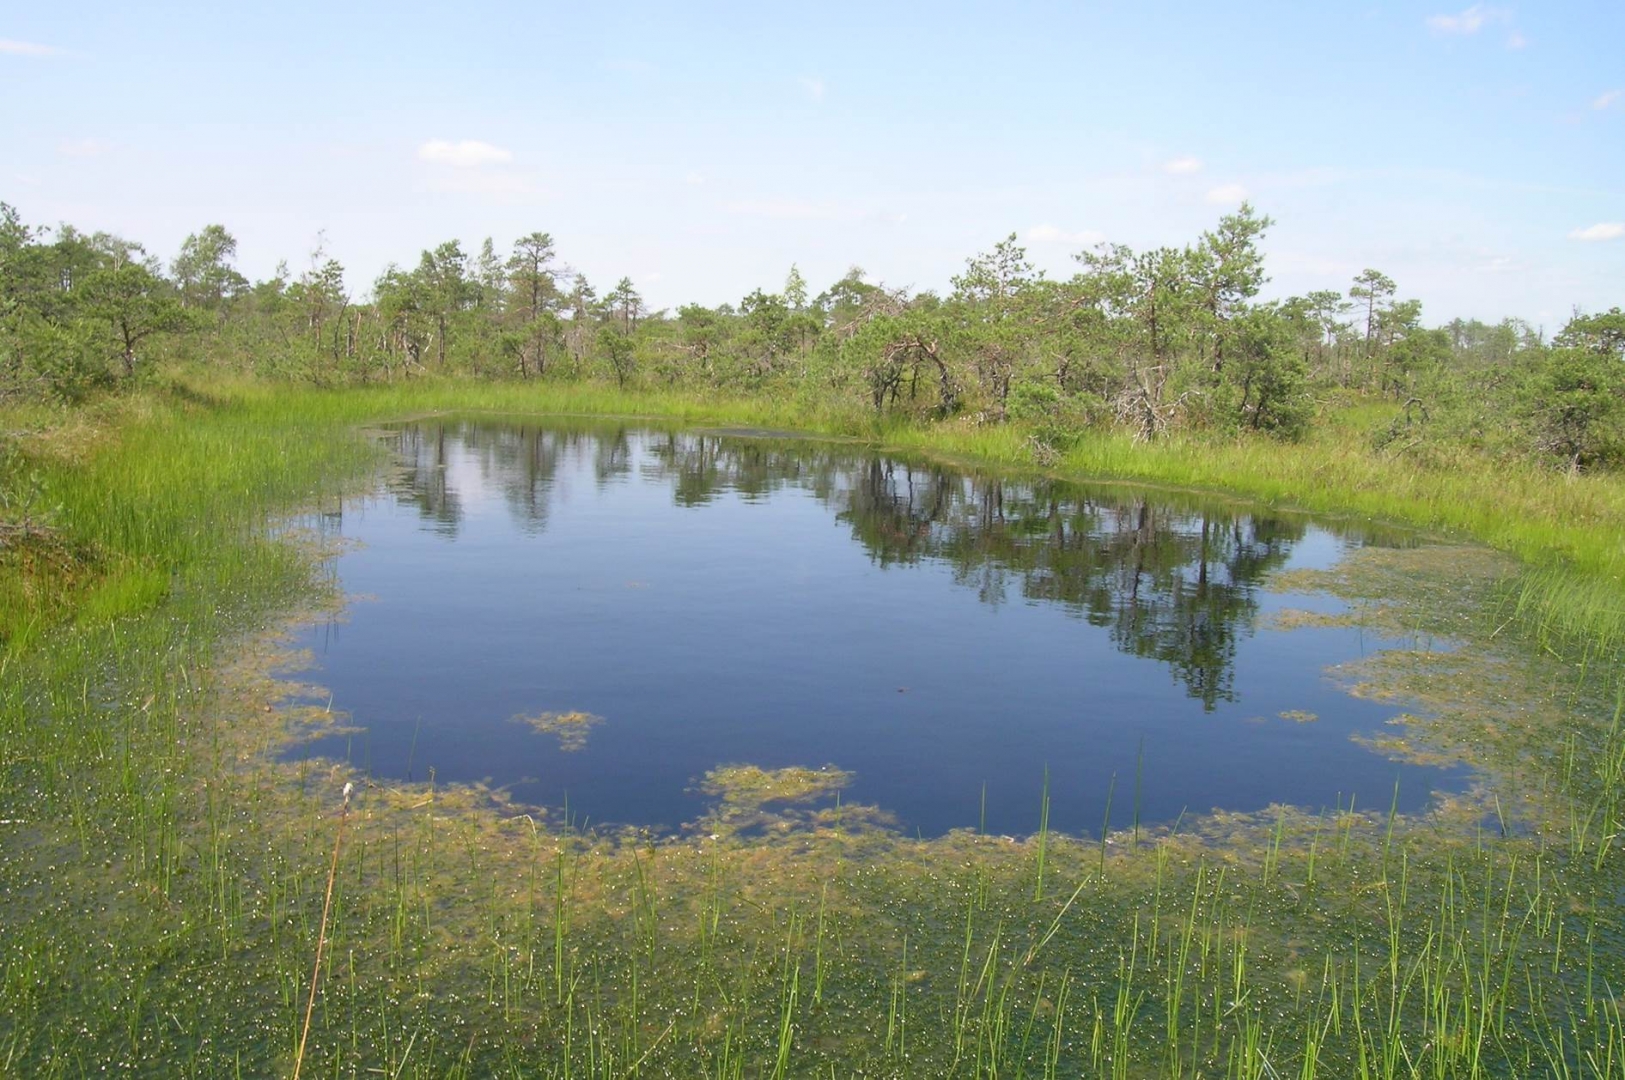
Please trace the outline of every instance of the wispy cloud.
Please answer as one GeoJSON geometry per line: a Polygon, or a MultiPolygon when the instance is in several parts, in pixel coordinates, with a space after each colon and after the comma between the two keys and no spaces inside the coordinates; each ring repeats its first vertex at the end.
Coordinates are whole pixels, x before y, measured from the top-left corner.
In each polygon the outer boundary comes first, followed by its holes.
{"type": "Polygon", "coordinates": [[[1529,43],[1528,39],[1520,32],[1514,31],[1508,35],[1506,42],[1506,48],[1510,50],[1520,50],[1526,47],[1529,43]]]}
{"type": "Polygon", "coordinates": [[[430,140],[418,147],[417,158],[430,164],[423,182],[425,189],[431,192],[468,195],[499,202],[527,201],[546,197],[550,194],[524,173],[505,167],[515,157],[510,150],[477,140],[430,140]]]}
{"type": "Polygon", "coordinates": [[[1066,231],[1048,222],[1033,227],[1027,230],[1023,237],[1030,243],[1042,244],[1059,243],[1090,246],[1100,243],[1105,239],[1103,233],[1093,230],[1066,231]]]}
{"type": "Polygon", "coordinates": [[[1247,189],[1240,184],[1232,183],[1213,188],[1205,194],[1204,199],[1207,203],[1217,205],[1235,205],[1245,200],[1248,195],[1247,189]]]}
{"type": "Polygon", "coordinates": [[[1475,4],[1455,14],[1438,14],[1426,18],[1426,25],[1436,33],[1463,36],[1476,34],[1487,25],[1505,21],[1511,16],[1507,9],[1475,4]]]}
{"type": "Polygon", "coordinates": [[[512,152],[478,140],[465,140],[457,142],[442,140],[430,140],[420,146],[416,154],[420,160],[462,168],[476,168],[489,165],[504,164],[512,160],[512,152]]]}
{"type": "Polygon", "coordinates": [[[797,81],[809,99],[816,102],[824,100],[827,90],[827,86],[823,78],[810,76],[802,76],[797,81]]]}
{"type": "Polygon", "coordinates": [[[705,184],[707,179],[705,175],[698,170],[690,170],[683,176],[683,182],[688,185],[693,186],[700,186],[705,184]]]}
{"type": "Polygon", "coordinates": [[[1625,223],[1615,222],[1606,222],[1592,225],[1588,227],[1574,229],[1568,235],[1570,239],[1585,241],[1607,241],[1625,237],[1625,223]]]}
{"type": "Polygon", "coordinates": [[[610,71],[624,74],[647,75],[656,73],[658,69],[656,65],[641,59],[624,57],[607,60],[603,62],[603,68],[610,71]]]}
{"type": "Polygon", "coordinates": [[[1162,167],[1165,172],[1176,175],[1186,175],[1198,173],[1203,169],[1203,161],[1193,156],[1181,156],[1166,161],[1162,167]]]}
{"type": "Polygon", "coordinates": [[[1620,102],[1625,96],[1625,89],[1612,89],[1603,93],[1592,101],[1591,106],[1593,110],[1605,110],[1620,102]]]}
{"type": "Polygon", "coordinates": [[[6,39],[0,39],[0,55],[8,55],[41,57],[62,55],[64,50],[56,47],[38,43],[6,39]]]}
{"type": "Polygon", "coordinates": [[[110,152],[113,148],[112,143],[106,140],[93,138],[83,138],[79,139],[65,139],[60,141],[57,146],[58,153],[63,156],[75,158],[89,158],[101,156],[110,152]]]}

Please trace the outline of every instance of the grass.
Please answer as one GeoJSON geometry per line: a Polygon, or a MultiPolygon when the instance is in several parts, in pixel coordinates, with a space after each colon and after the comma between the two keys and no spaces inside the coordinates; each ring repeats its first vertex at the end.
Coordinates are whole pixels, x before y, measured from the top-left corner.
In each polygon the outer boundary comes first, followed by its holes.
{"type": "MultiPolygon", "coordinates": [[[[1470,467],[1440,476],[1376,456],[1336,424],[1303,448],[1192,440],[1143,449],[1107,436],[1068,449],[1060,469],[1237,491],[1284,505],[1367,515],[1475,536],[1522,557],[1530,568],[1474,618],[1521,659],[1518,679],[1493,682],[1477,667],[1366,673],[1412,697],[1436,686],[1480,727],[1438,713],[1427,739],[1483,767],[1512,824],[1478,829],[1489,794],[1458,813],[1408,819],[1385,808],[1194,820],[1173,831],[1139,821],[1137,768],[1132,829],[1085,838],[1051,832],[1039,806],[1027,840],[960,834],[924,841],[862,827],[859,811],[796,816],[797,828],[746,841],[723,829],[658,843],[600,835],[476,789],[427,784],[359,788],[335,859],[347,770],[268,761],[283,732],[257,631],[325,586],[310,545],[274,533],[290,510],[338,498],[380,463],[357,426],[434,409],[652,414],[677,422],[817,429],[995,465],[1030,466],[1019,430],[874,426],[866,417],[803,411],[796,402],[637,397],[597,388],[429,385],[328,393],[236,385],[180,387],[74,414],[16,413],[0,473],[13,519],[39,526],[39,547],[7,546],[0,629],[0,1075],[289,1075],[318,965],[305,1074],[412,1076],[1225,1076],[1229,1077],[1624,1076],[1619,841],[1625,806],[1625,743],[1616,673],[1624,493],[1617,480],[1470,467]],[[1537,703],[1495,732],[1470,687],[1537,703]]],[[[837,770],[744,771],[713,778],[720,816],[833,791],[837,770]]],[[[1440,597],[1422,590],[1396,625],[1419,626],[1440,597]]]]}

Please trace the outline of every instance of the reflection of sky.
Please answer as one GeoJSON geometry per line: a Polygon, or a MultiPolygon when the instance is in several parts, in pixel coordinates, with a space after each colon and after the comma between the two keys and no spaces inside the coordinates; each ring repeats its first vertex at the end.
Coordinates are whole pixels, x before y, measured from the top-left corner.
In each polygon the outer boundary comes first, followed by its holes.
{"type": "Polygon", "coordinates": [[[479,458],[469,451],[460,443],[454,443],[448,453],[445,469],[448,486],[457,493],[460,502],[466,513],[472,516],[490,508],[490,504],[498,500],[499,496],[488,482],[488,475],[479,458]]]}
{"type": "Polygon", "coordinates": [[[1323,529],[1311,528],[1301,539],[1293,544],[1282,570],[1325,570],[1336,564],[1354,545],[1349,541],[1323,529]]]}
{"type": "MultiPolygon", "coordinates": [[[[414,506],[385,497],[345,525],[365,546],[337,560],[344,588],[378,598],[353,607],[346,621],[309,636],[336,707],[349,711],[365,734],[316,746],[387,777],[489,778],[527,801],[569,805],[597,820],[671,825],[699,814],[693,781],[714,765],[742,760],[770,767],[834,764],[858,774],[848,799],[881,804],[924,833],[974,824],[982,784],[987,784],[990,829],[1027,832],[1045,768],[1050,769],[1057,827],[1076,832],[1098,827],[1114,774],[1120,811],[1143,749],[1145,820],[1171,820],[1185,810],[1258,809],[1277,801],[1325,807],[1355,791],[1385,801],[1400,775],[1403,807],[1420,805],[1449,775],[1394,763],[1350,743],[1351,733],[1377,731],[1394,710],[1344,695],[1324,678],[1325,666],[1362,656],[1372,645],[1353,629],[1234,630],[1234,696],[1205,711],[1167,665],[1122,653],[1108,632],[1052,601],[988,603],[944,561],[877,564],[825,501],[797,486],[750,498],[722,491],[699,506],[681,506],[642,436],[632,435],[630,469],[602,482],[590,440],[562,449],[547,488],[546,528],[525,528],[504,501],[502,449],[471,450],[448,437],[446,477],[465,516],[451,534],[425,520],[414,506]],[[510,719],[514,714],[577,709],[606,717],[583,751],[570,753],[510,719]],[[1310,725],[1279,720],[1286,709],[1317,713],[1310,725]]],[[[1310,526],[1285,565],[1327,566],[1349,541],[1310,526]]],[[[1265,609],[1325,602],[1324,598],[1258,595],[1265,609]]],[[[1019,574],[1009,574],[1006,601],[1021,601],[1019,574]]]]}

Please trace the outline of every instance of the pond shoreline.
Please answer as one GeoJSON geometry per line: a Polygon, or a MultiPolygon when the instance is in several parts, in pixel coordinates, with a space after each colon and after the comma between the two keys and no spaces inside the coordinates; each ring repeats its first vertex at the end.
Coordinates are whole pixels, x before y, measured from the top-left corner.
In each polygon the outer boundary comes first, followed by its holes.
{"type": "MultiPolygon", "coordinates": [[[[1565,728],[1464,713],[1463,746],[1506,768],[1521,801],[1498,809],[1529,826],[1475,832],[1485,799],[1451,810],[1460,830],[1390,817],[1381,804],[1312,817],[1208,818],[1199,834],[1071,839],[1041,831],[1021,842],[963,834],[925,842],[826,825],[745,842],[607,843],[526,814],[465,810],[457,789],[364,790],[343,848],[309,1063],[315,1069],[426,1076],[503,1069],[668,1075],[847,1074],[894,1076],[1002,1073],[1160,1075],[1353,1075],[1363,1062],[1411,1062],[1448,1073],[1523,1076],[1618,1060],[1625,962],[1611,937],[1620,917],[1618,828],[1625,752],[1603,640],[1528,671],[1565,728]]],[[[0,683],[0,794],[28,828],[3,827],[0,1057],[37,1076],[132,1068],[171,1074],[287,1073],[316,942],[344,775],[312,767],[274,778],[242,761],[232,739],[278,718],[259,707],[246,722],[213,672],[238,642],[320,585],[306,553],[255,538],[269,521],[354,488],[379,462],[355,427],[448,396],[456,409],[544,396],[416,386],[408,393],[287,395],[235,388],[217,405],[159,404],[59,438],[62,454],[33,450],[69,528],[110,556],[96,581],[142,580],[163,570],[164,591],[88,584],[68,597],[81,617],[18,643],[0,683]]],[[[1538,622],[1501,633],[1542,656],[1538,622]]],[[[1449,677],[1499,693],[1481,671],[1467,667],[1449,677]]],[[[748,421],[781,427],[783,411],[763,406],[748,421]]]]}

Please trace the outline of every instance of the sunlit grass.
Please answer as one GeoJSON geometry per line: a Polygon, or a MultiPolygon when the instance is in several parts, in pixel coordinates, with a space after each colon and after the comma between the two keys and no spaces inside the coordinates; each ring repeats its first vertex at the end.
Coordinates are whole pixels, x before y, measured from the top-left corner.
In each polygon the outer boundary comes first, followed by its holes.
{"type": "MultiPolygon", "coordinates": [[[[1397,820],[1382,806],[1201,820],[1182,830],[1103,824],[1098,837],[1055,834],[1039,804],[1027,839],[958,834],[928,842],[866,827],[860,807],[796,812],[794,828],[749,841],[709,827],[677,838],[603,837],[481,790],[420,784],[358,791],[323,916],[346,768],[266,762],[281,733],[275,688],[254,665],[222,673],[243,634],[324,585],[308,551],[270,532],[288,513],[352,491],[382,459],[358,428],[431,410],[657,416],[676,423],[812,429],[993,466],[1033,468],[1025,431],[963,424],[924,428],[780,400],[625,394],[596,386],[428,384],[334,392],[222,383],[159,391],[78,414],[14,413],[0,480],[46,543],[0,592],[0,1075],[287,1075],[295,1058],[318,944],[325,936],[306,1075],[837,1076],[1624,1077],[1619,839],[1625,814],[1625,735],[1620,718],[1582,709],[1616,679],[1625,489],[1618,480],[1467,462],[1449,471],[1419,468],[1364,448],[1358,418],[1330,424],[1303,446],[1191,436],[1150,447],[1094,435],[1063,452],[1057,471],[1233,492],[1277,504],[1409,523],[1494,543],[1527,563],[1489,622],[1548,662],[1553,720],[1513,722],[1450,746],[1503,780],[1493,818],[1397,820]]],[[[837,771],[740,768],[711,778],[722,811],[833,793],[837,771]]]]}

